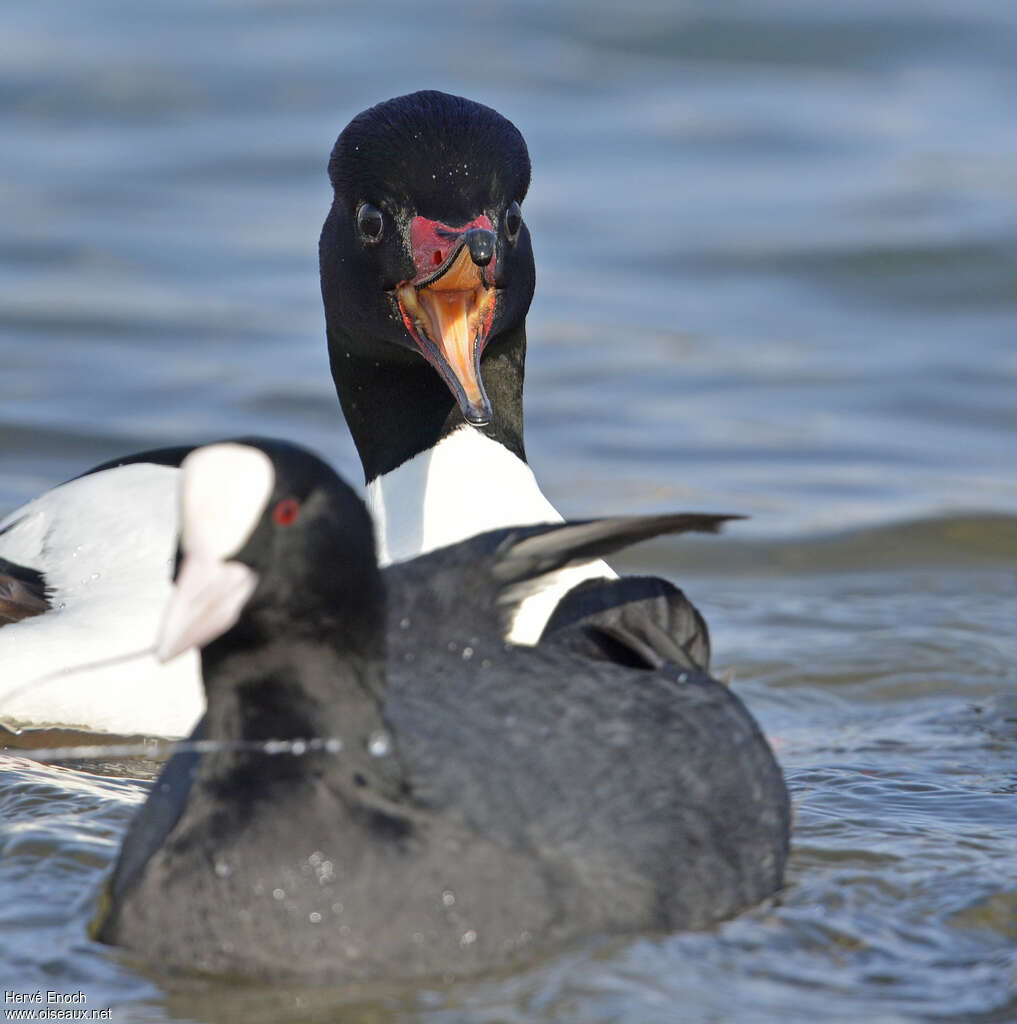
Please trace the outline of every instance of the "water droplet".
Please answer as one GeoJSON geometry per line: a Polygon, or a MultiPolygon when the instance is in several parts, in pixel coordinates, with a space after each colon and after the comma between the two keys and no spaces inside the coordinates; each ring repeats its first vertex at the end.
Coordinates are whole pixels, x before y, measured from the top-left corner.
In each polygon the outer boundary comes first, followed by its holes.
{"type": "Polygon", "coordinates": [[[477,932],[471,929],[461,935],[460,944],[463,948],[476,942],[477,936],[477,932]]]}
{"type": "Polygon", "coordinates": [[[309,921],[312,923],[320,923],[322,919],[321,913],[315,911],[309,913],[309,921]]]}
{"type": "Polygon", "coordinates": [[[484,658],[481,662],[481,667],[485,669],[491,667],[491,660],[484,658]]]}
{"type": "Polygon", "coordinates": [[[463,660],[470,660],[472,657],[474,652],[472,647],[467,646],[462,649],[461,656],[463,660]]]}
{"type": "Polygon", "coordinates": [[[229,878],[232,874],[232,869],[225,861],[218,861],[215,863],[214,870],[216,875],[221,878],[229,878]]]}
{"type": "Polygon", "coordinates": [[[275,888],[272,893],[273,898],[278,901],[282,901],[285,897],[285,891],[281,888],[275,888]]]}
{"type": "Polygon", "coordinates": [[[324,748],[326,752],[334,754],[342,750],[342,741],[338,738],[330,738],[325,741],[324,748]]]}
{"type": "Polygon", "coordinates": [[[320,884],[324,885],[334,877],[334,869],[332,861],[327,859],[324,854],[319,851],[314,851],[307,860],[314,870],[317,878],[320,884]]]}
{"type": "Polygon", "coordinates": [[[446,907],[451,907],[455,905],[456,899],[454,892],[451,890],[444,890],[441,897],[443,905],[446,907]]]}
{"type": "Polygon", "coordinates": [[[307,743],[303,740],[293,740],[291,746],[291,751],[294,756],[301,756],[307,751],[307,743]]]}
{"type": "Polygon", "coordinates": [[[407,630],[410,626],[410,620],[407,616],[400,619],[399,625],[400,629],[407,630]]]}
{"type": "Polygon", "coordinates": [[[688,678],[688,673],[683,672],[678,675],[678,681],[681,683],[687,682],[688,678]]]}
{"type": "Polygon", "coordinates": [[[101,578],[101,574],[100,572],[96,572],[91,575],[90,579],[93,581],[97,580],[101,578]]]}
{"type": "Polygon", "coordinates": [[[371,734],[368,741],[367,748],[370,754],[375,757],[383,757],[388,755],[391,750],[391,740],[389,735],[381,729],[371,734]]]}
{"type": "Polygon", "coordinates": [[[447,650],[454,653],[457,649],[457,644],[453,641],[449,641],[447,645],[447,650]]]}
{"type": "Polygon", "coordinates": [[[342,902],[336,902],[332,903],[331,909],[334,914],[341,914],[344,908],[342,902]]]}

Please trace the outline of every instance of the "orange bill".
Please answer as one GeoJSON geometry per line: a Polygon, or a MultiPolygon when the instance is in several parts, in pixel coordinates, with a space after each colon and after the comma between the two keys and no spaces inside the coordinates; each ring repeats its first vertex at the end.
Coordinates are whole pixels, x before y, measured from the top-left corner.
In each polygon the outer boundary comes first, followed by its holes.
{"type": "Polygon", "coordinates": [[[404,282],[397,287],[398,301],[405,325],[422,354],[434,366],[456,398],[467,421],[478,426],[490,422],[492,409],[484,388],[480,370],[480,360],[490,332],[495,307],[493,237],[488,217],[483,216],[462,227],[454,228],[420,217],[415,217],[411,227],[411,242],[417,273],[412,281],[404,282]],[[478,264],[475,252],[481,252],[486,261],[478,264]]]}

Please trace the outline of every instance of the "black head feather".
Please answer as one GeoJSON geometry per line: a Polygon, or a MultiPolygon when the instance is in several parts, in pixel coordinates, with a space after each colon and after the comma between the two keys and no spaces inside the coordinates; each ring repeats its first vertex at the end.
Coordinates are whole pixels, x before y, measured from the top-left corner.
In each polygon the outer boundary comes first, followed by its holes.
{"type": "Polygon", "coordinates": [[[351,210],[358,202],[390,203],[411,208],[430,218],[451,221],[477,216],[474,207],[478,194],[505,204],[524,200],[530,181],[530,161],[525,141],[517,128],[497,111],[468,99],[436,91],[422,91],[384,101],[357,115],[338,138],[329,161],[329,175],[338,199],[351,210]]]}

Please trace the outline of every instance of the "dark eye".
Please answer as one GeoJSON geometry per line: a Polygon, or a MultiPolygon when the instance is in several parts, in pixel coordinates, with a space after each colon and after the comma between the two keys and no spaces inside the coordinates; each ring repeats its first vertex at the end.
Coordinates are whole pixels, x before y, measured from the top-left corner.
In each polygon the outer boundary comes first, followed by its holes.
{"type": "Polygon", "coordinates": [[[384,225],[382,214],[377,208],[368,203],[364,203],[360,207],[357,214],[357,221],[358,229],[363,240],[367,243],[376,243],[381,239],[384,225]]]}
{"type": "Polygon", "coordinates": [[[290,497],[280,500],[275,506],[272,513],[273,520],[276,524],[283,527],[288,527],[296,520],[300,509],[300,504],[297,499],[290,497]]]}
{"type": "Polygon", "coordinates": [[[519,203],[515,201],[507,208],[505,214],[505,226],[507,237],[510,242],[514,242],[518,236],[522,223],[522,215],[519,203]]]}

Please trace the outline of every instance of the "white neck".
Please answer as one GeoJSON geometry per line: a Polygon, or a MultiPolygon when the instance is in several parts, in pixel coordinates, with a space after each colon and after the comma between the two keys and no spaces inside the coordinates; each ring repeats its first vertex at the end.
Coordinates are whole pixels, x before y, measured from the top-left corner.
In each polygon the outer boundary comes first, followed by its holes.
{"type": "Polygon", "coordinates": [[[562,521],[562,517],[542,494],[528,465],[501,444],[466,424],[425,451],[367,485],[368,504],[376,523],[379,561],[383,564],[401,561],[489,530],[514,525],[562,521]]]}
{"type": "MultiPolygon", "coordinates": [[[[562,517],[542,493],[529,466],[494,439],[465,424],[432,447],[367,484],[367,502],[375,521],[379,561],[382,565],[405,560],[487,531],[510,526],[562,521],[562,517]]],[[[601,560],[548,576],[547,587],[523,602],[508,638],[519,643],[535,643],[560,596],[583,579],[614,574],[601,560]]]]}

